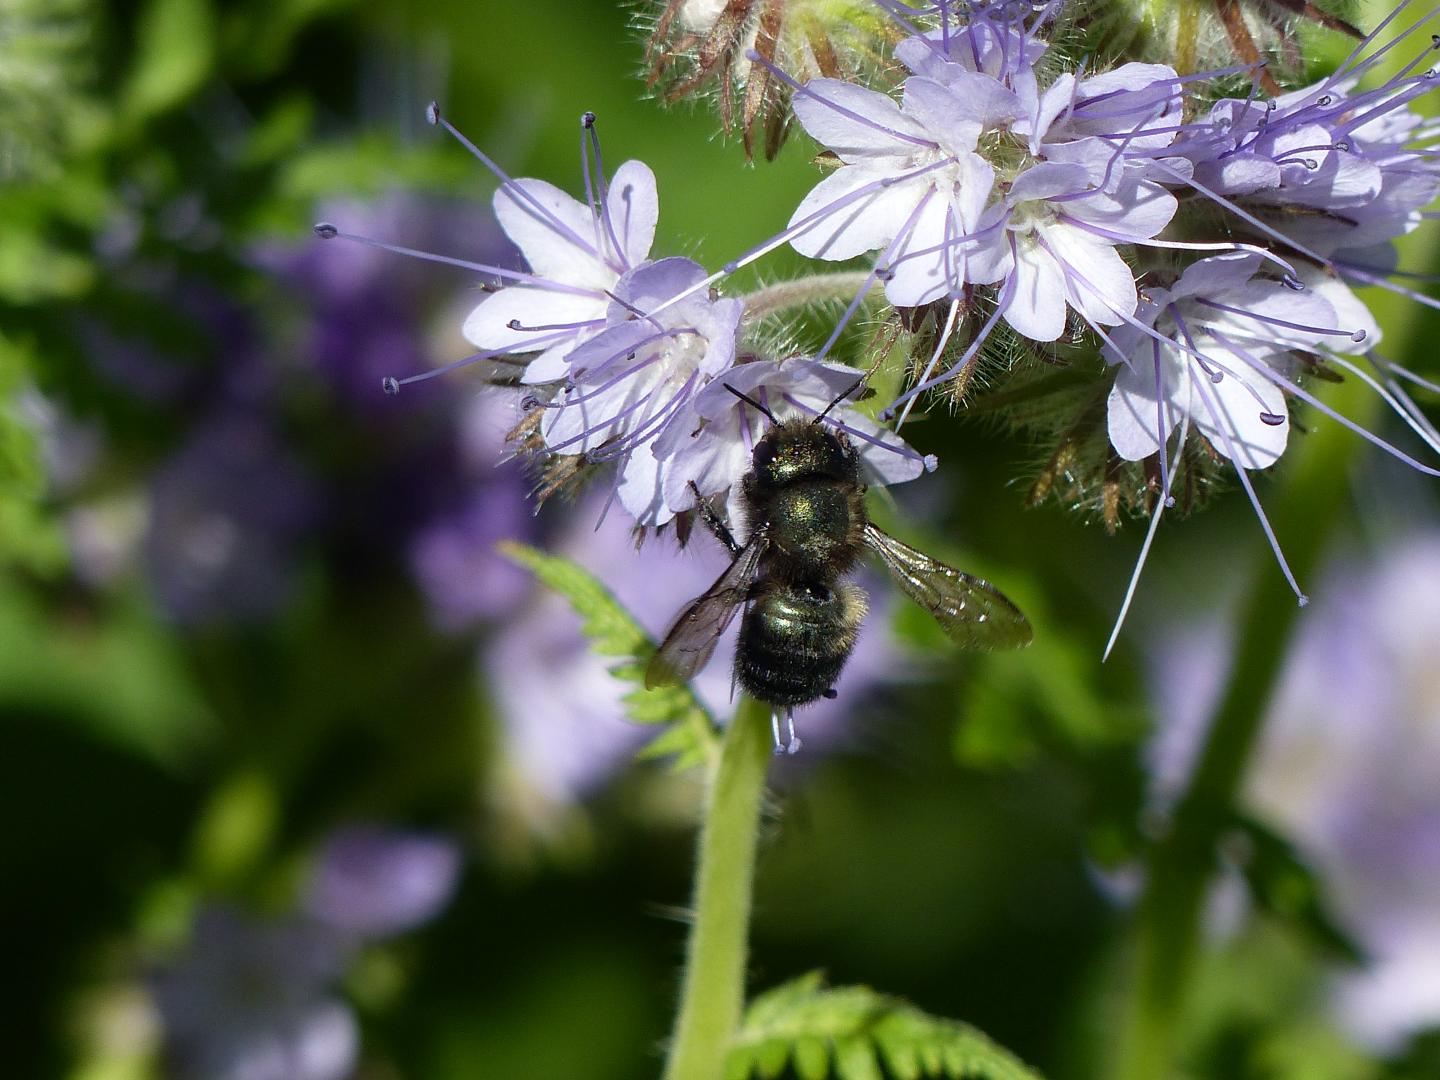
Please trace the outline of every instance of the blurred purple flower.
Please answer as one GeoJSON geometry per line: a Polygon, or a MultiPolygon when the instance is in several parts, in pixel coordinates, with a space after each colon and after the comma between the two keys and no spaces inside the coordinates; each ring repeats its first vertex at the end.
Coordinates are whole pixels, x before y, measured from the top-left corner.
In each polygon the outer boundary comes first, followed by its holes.
{"type": "Polygon", "coordinates": [[[343,943],[323,927],[303,921],[260,922],[218,906],[201,911],[184,954],[152,976],[151,989],[163,1027],[169,1074],[187,1080],[339,1080],[352,1072],[360,1049],[358,1026],[349,1008],[329,992],[348,959],[343,943]]]}
{"type": "MultiPolygon", "coordinates": [[[[427,370],[432,359],[425,345],[426,316],[447,293],[444,280],[417,260],[397,260],[380,249],[360,244],[343,245],[316,244],[308,238],[294,247],[261,251],[257,261],[290,284],[307,305],[308,325],[302,350],[309,363],[340,398],[354,406],[398,413],[382,389],[383,379],[427,370]]],[[[447,248],[463,235],[469,256],[510,266],[518,261],[493,219],[470,204],[395,192],[372,202],[347,201],[323,207],[325,214],[347,222],[366,235],[400,235],[412,238],[420,248],[447,248]]]]}
{"type": "MultiPolygon", "coordinates": [[[[1244,800],[1258,816],[1292,840],[1318,873],[1330,906],[1367,958],[1362,968],[1337,975],[1334,986],[1339,1017],[1351,1034],[1382,1051],[1393,1049],[1408,1035],[1440,1021],[1440,757],[1440,539],[1432,535],[1389,550],[1375,565],[1343,563],[1333,569],[1291,647],[1246,784],[1244,800]]],[[[1213,621],[1184,630],[1156,648],[1152,674],[1161,728],[1149,754],[1160,804],[1172,801],[1196,759],[1236,646],[1227,622],[1213,621]]]]}
{"type": "Polygon", "coordinates": [[[529,587],[529,574],[495,552],[495,543],[503,539],[531,539],[537,530],[527,495],[528,484],[517,462],[502,462],[506,434],[520,418],[516,395],[492,389],[473,397],[460,419],[458,476],[460,497],[420,524],[408,543],[409,568],[428,599],[436,624],[443,630],[456,631],[515,610],[529,587]]]}
{"type": "Polygon", "coordinates": [[[1289,657],[1247,789],[1247,797],[1259,813],[1289,834],[1317,865],[1338,915],[1357,937],[1369,960],[1363,970],[1339,977],[1339,1001],[1346,1026],[1373,1046],[1391,1047],[1410,1033],[1440,1021],[1440,734],[1440,536],[1432,536],[1391,550],[1376,567],[1340,566],[1301,631],[1289,657]]]}
{"type": "Polygon", "coordinates": [[[318,494],[309,473],[286,449],[269,423],[257,417],[233,412],[215,417],[197,428],[186,443],[156,471],[151,480],[151,517],[143,548],[144,560],[166,613],[181,623],[192,624],[221,619],[251,619],[269,616],[287,600],[293,587],[295,550],[316,515],[318,494]]]}
{"type": "Polygon", "coordinates": [[[452,899],[460,872],[461,854],[456,843],[437,835],[373,824],[345,826],[333,832],[322,846],[304,891],[303,906],[308,915],[349,939],[382,938],[412,929],[434,918],[452,899]]]}
{"type": "MultiPolygon", "coordinates": [[[[616,659],[596,656],[580,631],[579,619],[560,596],[545,591],[487,645],[481,660],[501,718],[510,759],[529,786],[550,803],[566,803],[586,797],[605,783],[656,730],[627,722],[622,697],[635,688],[608,673],[616,659]]],[[[730,561],[718,544],[699,532],[682,551],[667,538],[653,540],[637,553],[630,520],[617,513],[608,514],[597,529],[592,524],[600,514],[602,502],[592,498],[572,509],[568,527],[553,547],[597,575],[655,640],[659,640],[685,603],[709,587],[730,561]]],[[[818,749],[844,740],[843,720],[854,704],[884,679],[895,677],[905,666],[886,625],[894,594],[886,584],[870,589],[871,607],[854,653],[836,684],[838,698],[818,701],[797,711],[796,721],[808,748],[818,749]]],[[[721,641],[713,658],[692,685],[716,719],[724,723],[733,712],[731,674],[735,637],[733,629],[721,641]]]]}

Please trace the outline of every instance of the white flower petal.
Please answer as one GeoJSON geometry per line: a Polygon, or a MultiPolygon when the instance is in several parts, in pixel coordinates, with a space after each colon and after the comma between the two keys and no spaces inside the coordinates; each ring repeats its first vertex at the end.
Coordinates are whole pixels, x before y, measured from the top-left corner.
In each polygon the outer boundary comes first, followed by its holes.
{"type": "Polygon", "coordinates": [[[858,166],[844,167],[820,182],[805,198],[792,216],[789,228],[818,214],[814,224],[792,239],[791,244],[802,255],[829,260],[845,260],[885,246],[897,235],[919,203],[933,188],[926,177],[882,189],[878,182],[895,174],[890,171],[858,166]],[[867,185],[873,185],[873,189],[836,209],[826,210],[867,185]]]}
{"type": "Polygon", "coordinates": [[[1133,272],[1111,245],[1073,226],[1058,224],[1042,230],[1044,237],[1055,257],[1063,262],[1068,271],[1066,282],[1069,302],[1092,321],[1106,325],[1120,324],[1135,311],[1138,301],[1133,272]]]}
{"type": "Polygon", "coordinates": [[[836,79],[820,78],[812,80],[794,94],[792,107],[797,119],[814,139],[850,163],[870,161],[885,163],[908,159],[924,147],[915,141],[933,141],[921,126],[901,112],[900,106],[887,95],[836,79]]]}
{"type": "Polygon", "coordinates": [[[1197,343],[1213,368],[1223,368],[1222,381],[1215,383],[1192,367],[1192,378],[1195,382],[1190,407],[1193,421],[1219,453],[1232,459],[1237,466],[1250,470],[1268,467],[1277,461],[1286,447],[1290,425],[1284,392],[1276,384],[1254,370],[1245,360],[1214,342],[1202,339],[1197,343]],[[1261,419],[1262,413],[1281,418],[1281,422],[1273,425],[1261,419]]]}
{"type": "Polygon", "coordinates": [[[637,266],[648,259],[658,219],[658,197],[655,177],[649,167],[636,159],[622,163],[610,180],[607,192],[606,207],[626,262],[631,267],[637,266]]]}
{"type": "Polygon", "coordinates": [[[1012,270],[1013,294],[1005,310],[1004,320],[1020,334],[1037,341],[1053,341],[1059,338],[1065,329],[1066,313],[1066,286],[1061,270],[1055,259],[1031,238],[1019,238],[1014,247],[1015,264],[1012,270]]]}
{"type": "Polygon", "coordinates": [[[1142,343],[1128,364],[1120,367],[1107,402],[1107,424],[1110,443],[1121,459],[1137,462],[1159,452],[1161,436],[1168,439],[1185,411],[1176,383],[1185,377],[1177,368],[1172,350],[1157,345],[1160,356],[1161,392],[1164,398],[1163,405],[1157,398],[1157,383],[1152,349],[1142,343]]]}
{"type": "MultiPolygon", "coordinates": [[[[591,332],[603,328],[608,301],[606,297],[553,291],[523,286],[512,286],[485,297],[470,313],[462,327],[463,336],[480,350],[507,350],[517,353],[547,350],[553,347],[559,330],[512,329],[509,324],[513,321],[522,327],[563,326],[575,323],[594,322],[591,332]]],[[[586,331],[577,327],[569,347],[586,331]]]]}
{"type": "Polygon", "coordinates": [[[520,250],[535,274],[561,283],[601,289],[609,288],[619,275],[615,267],[607,266],[599,255],[597,225],[589,208],[555,186],[536,179],[519,179],[501,186],[494,196],[495,214],[504,232],[520,250]]]}

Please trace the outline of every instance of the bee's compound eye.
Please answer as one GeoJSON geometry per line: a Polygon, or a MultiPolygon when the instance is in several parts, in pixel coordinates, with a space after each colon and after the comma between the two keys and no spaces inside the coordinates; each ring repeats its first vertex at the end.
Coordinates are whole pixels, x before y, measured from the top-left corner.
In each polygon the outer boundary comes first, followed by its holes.
{"type": "Polygon", "coordinates": [[[773,442],[767,439],[757,443],[752,456],[752,463],[754,468],[763,469],[772,464],[776,455],[776,450],[773,442]]]}

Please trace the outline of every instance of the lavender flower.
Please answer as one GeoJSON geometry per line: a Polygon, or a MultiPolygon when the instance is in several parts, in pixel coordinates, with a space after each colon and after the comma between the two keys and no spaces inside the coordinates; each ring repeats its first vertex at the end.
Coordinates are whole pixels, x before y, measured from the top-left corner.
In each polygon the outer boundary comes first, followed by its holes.
{"type": "MultiPolygon", "coordinates": [[[[1366,957],[1361,968],[1335,973],[1330,982],[1334,1009],[1348,1031],[1382,1053],[1394,1050],[1408,1035],[1440,1022],[1440,908],[1435,903],[1435,870],[1440,864],[1440,796],[1433,779],[1440,766],[1440,686],[1436,686],[1435,645],[1440,639],[1440,538],[1425,534],[1395,545],[1364,565],[1350,558],[1334,566],[1292,645],[1264,723],[1264,736],[1249,769],[1242,798],[1254,813],[1294,842],[1319,875],[1330,908],[1366,957]]],[[[1238,645],[1226,621],[1208,619],[1159,634],[1151,648],[1151,681],[1161,728],[1148,754],[1161,802],[1170,802],[1192,769],[1238,645]]]]}
{"type": "Polygon", "coordinates": [[[166,1055],[174,1076],[196,1080],[339,1080],[352,1072],[358,1058],[359,1034],[354,1014],[330,992],[347,961],[347,951],[335,936],[320,925],[298,920],[260,923],[227,908],[207,908],[198,915],[185,954],[153,975],[150,986],[164,1030],[166,1055]]]}
{"type": "Polygon", "coordinates": [[[178,622],[191,624],[226,618],[253,619],[271,615],[290,595],[297,549],[316,512],[316,493],[310,474],[289,454],[266,420],[239,413],[218,416],[199,428],[176,454],[160,467],[151,480],[150,518],[142,554],[165,611],[178,622]]]}
{"type": "Polygon", "coordinates": [[[570,369],[565,356],[606,326],[612,293],[622,276],[647,260],[659,214],[655,178],[644,163],[631,161],[622,164],[607,186],[601,183],[600,204],[584,205],[544,181],[523,179],[506,183],[495,193],[494,208],[499,224],[524,255],[533,273],[481,301],[464,323],[463,335],[481,350],[521,354],[538,353],[525,370],[523,382],[543,383],[565,378],[570,369]]]}
{"type": "Polygon", "coordinates": [[[448,905],[454,893],[460,869],[460,851],[452,841],[436,835],[372,824],[347,826],[333,832],[323,844],[304,891],[303,906],[307,915],[351,940],[382,938],[407,931],[429,921],[448,905]]]}
{"type": "Polygon", "coordinates": [[[618,460],[617,492],[621,503],[641,525],[660,525],[674,515],[666,502],[661,460],[651,448],[670,427],[691,423],[687,408],[700,388],[733,363],[743,305],[739,300],[712,299],[697,292],[707,277],[703,268],[688,259],[670,258],[643,265],[617,282],[606,329],[565,357],[574,374],[541,421],[541,434],[550,452],[585,453],[592,460],[618,460]]]}
{"type": "Polygon", "coordinates": [[[886,295],[895,306],[912,307],[963,295],[967,284],[997,284],[999,313],[1018,332],[1037,341],[1055,341],[1065,330],[1067,305],[1092,324],[1121,324],[1137,306],[1134,275],[1114,246],[1150,240],[1168,224],[1178,208],[1174,197],[1148,177],[1146,161],[1174,139],[1180,107],[1176,74],[1163,66],[1134,64],[1084,80],[1065,72],[1043,91],[1027,61],[1031,42],[1017,31],[981,23],[938,44],[932,35],[913,39],[897,52],[917,74],[905,81],[902,101],[835,80],[815,80],[796,90],[795,115],[810,133],[839,157],[843,166],[814,189],[791,217],[792,246],[811,257],[842,259],[881,249],[879,275],[886,279],[886,295]]]}

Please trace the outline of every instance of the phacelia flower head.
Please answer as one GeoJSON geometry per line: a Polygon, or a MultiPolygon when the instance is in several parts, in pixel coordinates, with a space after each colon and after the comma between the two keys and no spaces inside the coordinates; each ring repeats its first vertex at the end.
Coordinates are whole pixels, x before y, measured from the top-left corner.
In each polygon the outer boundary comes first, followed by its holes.
{"type": "Polygon", "coordinates": [[[265,923],[225,907],[205,908],[196,920],[186,952],[153,974],[151,989],[163,1028],[168,1074],[191,1080],[338,1080],[351,1074],[359,1055],[359,1027],[353,1012],[332,991],[349,958],[342,941],[322,925],[298,918],[265,923]]]}
{"type": "Polygon", "coordinates": [[[616,283],[604,330],[565,357],[572,375],[552,402],[546,403],[539,431],[550,453],[584,454],[592,461],[617,461],[617,494],[623,506],[643,525],[660,525],[673,515],[665,500],[660,460],[651,447],[671,425],[690,423],[688,407],[698,391],[734,361],[743,306],[740,300],[712,298],[701,288],[708,277],[703,267],[687,258],[668,258],[641,266],[616,283]]]}
{"type": "Polygon", "coordinates": [[[996,285],[1002,315],[1017,332],[1036,341],[1053,341],[1064,332],[1067,306],[1093,324],[1116,325],[1135,310],[1135,276],[1114,247],[1149,240],[1168,224],[1178,208],[1174,197],[1148,177],[1148,162],[1174,139],[1180,106],[1178,77],[1168,67],[1135,64],[1084,80],[1066,72],[1043,91],[1027,62],[1029,39],[1003,27],[981,33],[977,22],[966,39],[926,36],[903,43],[908,65],[920,73],[905,80],[902,101],[848,84],[818,79],[798,89],[794,109],[804,128],[837,156],[842,166],[809,194],[791,218],[792,246],[811,257],[838,260],[877,250],[887,298],[899,308],[963,296],[968,285],[996,285]]]}

